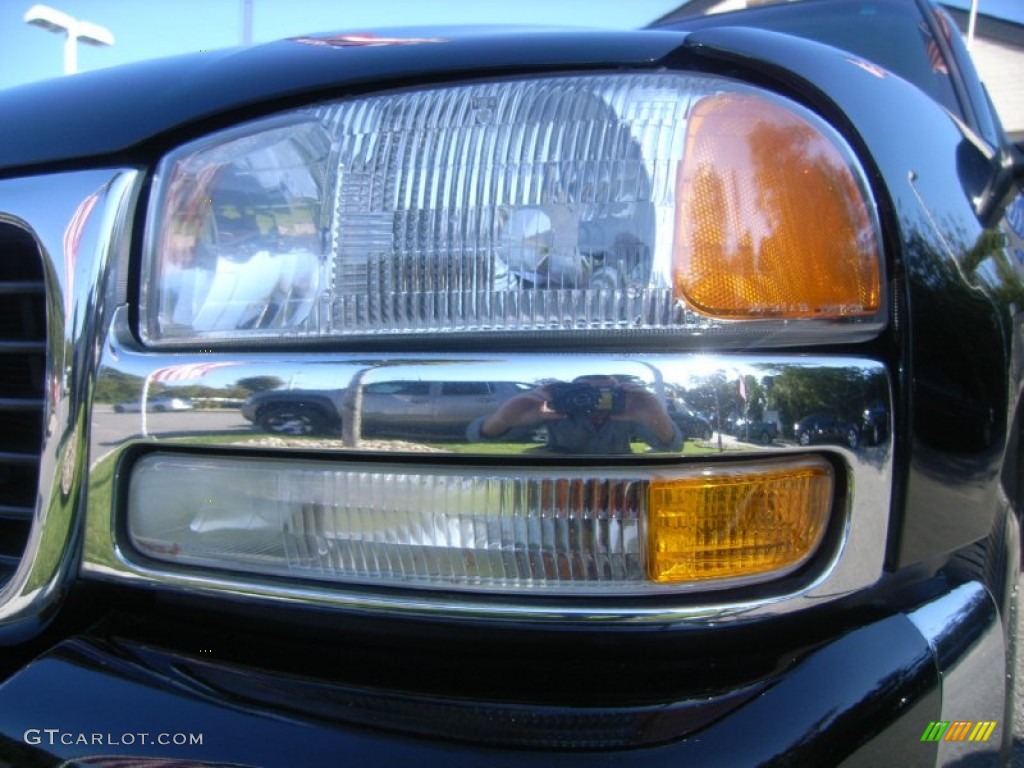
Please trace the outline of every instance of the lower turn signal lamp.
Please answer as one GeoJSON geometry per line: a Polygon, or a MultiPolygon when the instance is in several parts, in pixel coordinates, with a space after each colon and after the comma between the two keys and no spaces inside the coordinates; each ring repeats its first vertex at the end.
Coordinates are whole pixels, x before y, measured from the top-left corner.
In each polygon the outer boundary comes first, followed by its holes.
{"type": "Polygon", "coordinates": [[[675,592],[754,583],[786,575],[808,561],[822,541],[832,505],[833,469],[824,459],[804,456],[764,461],[626,469],[546,468],[453,468],[441,465],[363,465],[338,462],[154,453],[141,459],[133,469],[128,497],[127,532],[136,551],[149,558],[187,568],[239,571],[263,577],[396,587],[517,593],[616,595],[675,592]]]}
{"type": "Polygon", "coordinates": [[[648,493],[648,572],[652,582],[680,584],[718,580],[746,580],[767,574],[778,575],[790,572],[806,562],[819,546],[825,532],[833,491],[832,467],[823,460],[809,457],[798,462],[786,461],[774,465],[761,464],[754,468],[709,469],[698,475],[652,480],[648,493]]]}

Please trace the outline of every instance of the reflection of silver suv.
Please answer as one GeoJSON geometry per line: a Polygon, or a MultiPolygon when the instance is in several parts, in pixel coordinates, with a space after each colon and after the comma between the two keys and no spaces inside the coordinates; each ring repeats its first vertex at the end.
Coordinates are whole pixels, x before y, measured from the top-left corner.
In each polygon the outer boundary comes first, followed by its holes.
{"type": "MultiPolygon", "coordinates": [[[[146,411],[159,412],[185,411],[193,409],[192,402],[186,399],[177,397],[156,397],[147,399],[146,411]]],[[[118,403],[113,406],[115,413],[131,413],[142,412],[142,400],[134,400],[118,403]]]]}
{"type": "MultiPolygon", "coordinates": [[[[512,396],[531,390],[531,385],[516,382],[392,380],[365,384],[362,393],[361,414],[361,432],[365,435],[419,435],[437,437],[463,436],[467,425],[478,417],[492,412],[512,396]]],[[[258,392],[250,396],[242,407],[242,415],[267,432],[295,435],[316,434],[340,434],[347,398],[352,397],[347,388],[326,390],[277,390],[258,392]]]]}

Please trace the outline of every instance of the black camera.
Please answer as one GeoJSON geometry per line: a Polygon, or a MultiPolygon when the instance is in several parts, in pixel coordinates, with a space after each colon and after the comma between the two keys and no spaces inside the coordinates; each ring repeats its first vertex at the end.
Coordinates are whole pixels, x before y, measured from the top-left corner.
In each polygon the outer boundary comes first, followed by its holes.
{"type": "Polygon", "coordinates": [[[597,386],[587,383],[577,382],[575,383],[557,383],[548,386],[551,394],[550,406],[555,412],[571,416],[588,415],[599,413],[621,413],[625,406],[625,392],[617,386],[597,386]]]}

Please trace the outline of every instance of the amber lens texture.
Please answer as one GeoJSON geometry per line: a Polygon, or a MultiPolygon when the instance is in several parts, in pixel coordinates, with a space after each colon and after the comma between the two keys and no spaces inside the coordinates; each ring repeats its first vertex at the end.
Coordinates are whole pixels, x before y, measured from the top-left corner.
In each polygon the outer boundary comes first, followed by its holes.
{"type": "Polygon", "coordinates": [[[708,96],[695,105],[691,113],[686,150],[677,175],[677,214],[674,251],[675,291],[696,311],[718,318],[838,318],[874,315],[880,308],[879,246],[865,195],[846,158],[823,127],[790,108],[753,94],[728,93],[708,96]]]}

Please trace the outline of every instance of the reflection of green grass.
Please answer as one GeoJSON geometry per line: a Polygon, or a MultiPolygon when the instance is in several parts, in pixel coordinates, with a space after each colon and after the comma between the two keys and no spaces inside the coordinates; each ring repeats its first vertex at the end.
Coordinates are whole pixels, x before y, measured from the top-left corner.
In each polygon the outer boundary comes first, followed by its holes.
{"type": "Polygon", "coordinates": [[[89,481],[85,536],[85,549],[94,557],[111,566],[115,564],[113,552],[109,546],[110,518],[113,514],[114,488],[114,475],[117,462],[117,454],[111,454],[98,461],[89,472],[89,481]]]}
{"type": "MultiPolygon", "coordinates": [[[[74,512],[69,504],[63,504],[55,498],[51,502],[38,551],[35,558],[36,570],[30,577],[25,588],[31,590],[44,587],[59,562],[68,556],[65,532],[73,523],[74,512]]],[[[116,460],[111,456],[95,464],[88,477],[89,499],[87,509],[105,512],[111,508],[113,493],[113,477],[116,460]]],[[[95,514],[87,515],[86,537],[95,541],[99,516],[95,514]]],[[[56,484],[60,482],[59,472],[52,480],[56,484]]],[[[107,519],[106,514],[102,514],[103,520],[107,519]]]]}
{"type": "MultiPolygon", "coordinates": [[[[166,437],[160,437],[159,443],[179,444],[188,445],[226,445],[230,446],[238,444],[240,441],[239,432],[224,434],[189,435],[166,437]]],[[[300,440],[307,439],[312,440],[316,438],[288,438],[291,439],[300,440]]],[[[250,436],[245,434],[241,439],[243,440],[250,436]]]]}
{"type": "Polygon", "coordinates": [[[462,454],[501,455],[516,455],[524,453],[534,453],[543,449],[543,444],[534,442],[522,443],[483,442],[479,443],[427,443],[430,447],[440,450],[462,454]]]}
{"type": "MultiPolygon", "coordinates": [[[[260,445],[259,441],[267,437],[256,434],[240,437],[238,432],[227,434],[193,435],[164,438],[159,442],[195,445],[227,445],[245,448],[267,448],[276,449],[300,448],[332,450],[346,450],[339,438],[326,438],[322,436],[277,436],[279,440],[286,441],[288,445],[260,445]]],[[[482,442],[476,443],[454,442],[435,442],[424,440],[418,444],[440,452],[483,456],[548,455],[542,442],[482,442]]],[[[710,455],[719,453],[716,443],[686,440],[681,455],[686,456],[710,455]]],[[[373,451],[387,455],[387,438],[364,438],[364,442],[374,444],[373,451]]],[[[632,447],[634,455],[650,453],[649,447],[644,442],[633,442],[632,447]]],[[[410,441],[395,441],[394,452],[402,452],[402,444],[410,441]]]]}
{"type": "Polygon", "coordinates": [[[90,473],[89,498],[91,503],[108,510],[113,502],[113,476],[117,458],[113,455],[109,455],[101,460],[95,465],[90,473]]]}
{"type": "MultiPolygon", "coordinates": [[[[549,455],[545,449],[543,444],[538,442],[528,443],[496,442],[488,443],[430,443],[432,447],[455,453],[464,454],[493,455],[511,455],[532,454],[549,455]]],[[[717,447],[693,441],[686,441],[681,455],[705,455],[718,453],[717,447]]],[[[643,454],[649,452],[649,448],[645,442],[631,443],[634,454],[643,454]]]]}

